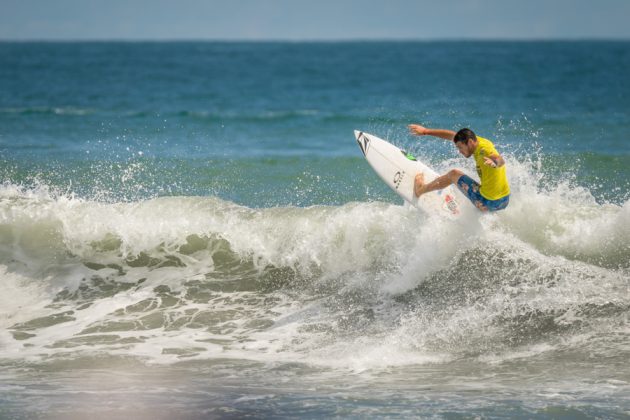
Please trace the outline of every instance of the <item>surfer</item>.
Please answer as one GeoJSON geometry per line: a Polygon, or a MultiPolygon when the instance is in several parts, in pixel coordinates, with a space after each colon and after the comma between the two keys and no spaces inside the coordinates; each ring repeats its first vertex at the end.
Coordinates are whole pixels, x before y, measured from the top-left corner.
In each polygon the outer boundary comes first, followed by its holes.
{"type": "Polygon", "coordinates": [[[453,141],[459,152],[466,158],[473,156],[476,163],[476,167],[481,183],[478,183],[460,170],[454,169],[428,183],[424,183],[424,173],[418,173],[415,178],[414,187],[414,194],[418,197],[428,192],[445,188],[451,184],[455,184],[464,195],[480,210],[485,212],[505,209],[509,202],[510,190],[506,175],[505,161],[496,150],[492,142],[476,135],[472,130],[464,128],[456,132],[450,130],[426,128],[420,125],[412,124],[408,126],[411,134],[421,136],[427,135],[441,138],[446,140],[453,141]]]}

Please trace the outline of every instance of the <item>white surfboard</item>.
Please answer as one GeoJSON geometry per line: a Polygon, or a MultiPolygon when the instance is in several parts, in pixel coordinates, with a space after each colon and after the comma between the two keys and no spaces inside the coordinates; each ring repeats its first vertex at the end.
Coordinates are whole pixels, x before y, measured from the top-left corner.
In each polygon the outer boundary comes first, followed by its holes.
{"type": "Polygon", "coordinates": [[[424,182],[429,182],[439,176],[436,172],[410,154],[402,150],[390,143],[373,135],[355,130],[355,136],[360,148],[371,167],[387,185],[406,201],[416,207],[430,213],[438,212],[449,217],[457,217],[461,213],[459,204],[457,200],[455,189],[452,185],[444,189],[423,194],[420,198],[416,197],[413,190],[415,175],[420,172],[424,173],[424,182]]]}

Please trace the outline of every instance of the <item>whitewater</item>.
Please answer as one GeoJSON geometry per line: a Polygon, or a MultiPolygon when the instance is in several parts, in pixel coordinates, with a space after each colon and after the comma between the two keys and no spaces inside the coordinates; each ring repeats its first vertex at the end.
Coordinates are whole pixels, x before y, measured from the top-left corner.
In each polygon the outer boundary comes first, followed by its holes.
{"type": "MultiPolygon", "coordinates": [[[[371,377],[430,366],[430,371],[466,375],[470,368],[492,373],[494,386],[510,379],[530,386],[551,381],[557,389],[556,379],[565,376],[560,367],[567,364],[573,369],[591,362],[599,368],[582,386],[628,407],[630,339],[627,314],[630,303],[630,201],[619,205],[597,202],[586,190],[563,184],[545,190],[538,185],[529,167],[509,162],[516,181],[511,206],[504,212],[484,216],[471,207],[457,222],[427,214],[407,206],[381,202],[352,202],[339,206],[250,208],[214,197],[162,197],[134,202],[101,202],[54,193],[43,185],[30,189],[6,183],[0,190],[0,270],[3,280],[0,315],[2,363],[5,367],[53,370],[72,361],[88,365],[104,358],[114,366],[132,358],[141,366],[175,366],[222,361],[238,377],[243,363],[263,363],[263,372],[297,364],[319,376],[337,378],[356,375],[354,382],[368,386],[371,377]],[[532,384],[505,367],[515,362],[540,371],[532,384]]],[[[556,392],[577,392],[574,385],[556,392]]]]}

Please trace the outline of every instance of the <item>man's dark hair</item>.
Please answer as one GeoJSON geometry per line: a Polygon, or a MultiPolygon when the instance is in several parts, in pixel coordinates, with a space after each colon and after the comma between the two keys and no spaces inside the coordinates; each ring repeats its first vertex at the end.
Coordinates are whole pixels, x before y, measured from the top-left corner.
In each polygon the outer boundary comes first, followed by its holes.
{"type": "Polygon", "coordinates": [[[469,139],[470,140],[477,141],[477,139],[475,133],[471,130],[467,128],[463,128],[458,131],[454,137],[454,143],[461,142],[467,143],[469,139]]]}

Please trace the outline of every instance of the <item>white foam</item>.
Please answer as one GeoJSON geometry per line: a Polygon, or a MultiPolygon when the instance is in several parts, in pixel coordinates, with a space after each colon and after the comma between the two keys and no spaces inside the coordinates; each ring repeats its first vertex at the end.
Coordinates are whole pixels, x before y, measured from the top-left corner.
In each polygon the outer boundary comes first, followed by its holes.
{"type": "MultiPolygon", "coordinates": [[[[395,366],[443,362],[459,357],[455,344],[465,342],[484,353],[483,340],[502,340],[496,319],[557,310],[559,323],[571,324],[582,320],[574,309],[584,305],[627,304],[630,205],[598,204],[588,192],[565,183],[542,189],[539,179],[526,179],[532,168],[509,162],[515,181],[510,206],[502,213],[484,215],[470,210],[457,222],[432,217],[405,206],[382,203],[351,203],[337,207],[251,209],[211,197],[168,197],[132,203],[104,203],[56,194],[43,187],[27,190],[8,184],[0,188],[0,276],[4,293],[0,299],[1,344],[6,357],[29,358],[103,352],[144,358],[154,363],[171,363],[183,360],[230,357],[270,362],[281,360],[348,368],[358,371],[395,366]],[[158,297],[154,287],[166,285],[174,292],[184,292],[186,280],[206,281],[215,270],[214,248],[202,249],[188,256],[179,250],[191,236],[226,240],[233,253],[262,272],[269,266],[293,269],[300,281],[313,282],[284,291],[218,293],[207,305],[184,301],[172,308],[152,308],[141,314],[120,314],[127,306],[158,297]],[[454,270],[464,252],[485,250],[512,256],[498,269],[505,278],[493,293],[439,313],[423,312],[421,304],[406,306],[395,298],[414,290],[439,270],[454,270]],[[142,337],[138,342],[123,344],[78,344],[73,347],[50,348],[52,343],[84,336],[84,329],[112,321],[136,321],[141,315],[158,314],[174,320],[190,311],[232,311],[240,316],[225,322],[220,331],[189,328],[113,331],[106,334],[127,338],[142,337]],[[135,285],[112,296],[92,298],[90,307],[77,309],[81,303],[68,299],[46,309],[60,290],[74,291],[92,276],[135,285]],[[63,311],[73,311],[74,320],[35,330],[35,337],[16,342],[6,329],[21,322],[63,311]],[[337,323],[355,309],[373,310],[372,330],[344,333],[337,323]],[[176,267],[129,266],[126,260],[142,254],[161,260],[173,255],[182,263],[176,267]],[[344,293],[359,296],[356,309],[334,300],[344,293]],[[276,324],[261,330],[247,326],[251,320],[268,319],[276,324]],[[91,269],[85,263],[113,264],[109,268],[91,269]],[[259,305],[263,299],[277,299],[276,304],[259,305]],[[443,343],[445,351],[437,351],[434,343],[443,343]]],[[[546,343],[514,349],[498,343],[498,352],[483,357],[492,363],[554,350],[555,343],[546,343]]]]}
{"type": "Polygon", "coordinates": [[[2,293],[0,293],[0,330],[4,332],[8,326],[30,319],[42,309],[43,304],[48,303],[46,294],[43,290],[42,285],[34,282],[28,277],[9,271],[7,266],[0,265],[0,282],[2,289],[2,293]]]}

